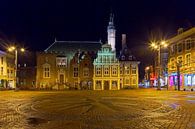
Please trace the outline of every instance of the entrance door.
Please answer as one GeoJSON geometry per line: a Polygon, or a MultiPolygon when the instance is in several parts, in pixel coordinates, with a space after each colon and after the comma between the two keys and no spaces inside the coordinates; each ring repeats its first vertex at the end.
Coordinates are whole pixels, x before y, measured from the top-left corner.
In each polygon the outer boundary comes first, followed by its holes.
{"type": "Polygon", "coordinates": [[[64,75],[62,74],[60,74],[60,80],[59,78],[60,84],[62,84],[64,83],[64,75]]]}
{"type": "Polygon", "coordinates": [[[109,90],[109,81],[104,81],[104,90],[109,90]]]}

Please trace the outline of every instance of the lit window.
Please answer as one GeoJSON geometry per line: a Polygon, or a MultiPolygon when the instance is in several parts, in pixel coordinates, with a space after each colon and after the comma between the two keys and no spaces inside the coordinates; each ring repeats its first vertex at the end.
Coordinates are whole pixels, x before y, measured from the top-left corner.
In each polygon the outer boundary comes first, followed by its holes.
{"type": "Polygon", "coordinates": [[[178,47],[177,52],[180,53],[182,52],[182,43],[179,43],[177,47],[178,47]]]}
{"type": "Polygon", "coordinates": [[[132,65],[132,74],[136,74],[137,72],[136,65],[132,65]]]}
{"type": "Polygon", "coordinates": [[[195,86],[195,75],[193,75],[192,80],[192,85],[195,86]]]}
{"type": "Polygon", "coordinates": [[[89,77],[89,68],[84,68],[83,71],[83,76],[85,77],[89,77]]]}
{"type": "Polygon", "coordinates": [[[78,77],[78,67],[74,67],[73,70],[73,77],[78,77]]]}
{"type": "Polygon", "coordinates": [[[112,73],[113,75],[117,75],[117,68],[118,67],[114,66],[112,68],[112,73]]]}
{"type": "Polygon", "coordinates": [[[185,65],[190,66],[191,64],[190,65],[191,58],[191,54],[189,53],[190,54],[186,54],[185,61],[185,65]]]}
{"type": "Polygon", "coordinates": [[[177,63],[181,63],[183,60],[182,61],[182,56],[178,56],[180,57],[177,57],[177,63]]]}
{"type": "Polygon", "coordinates": [[[44,74],[44,78],[50,78],[50,66],[46,66],[48,65],[44,66],[43,71],[44,71],[43,76],[44,74]]]}
{"type": "Polygon", "coordinates": [[[105,75],[109,75],[109,67],[104,67],[104,73],[105,75]]]}
{"type": "Polygon", "coordinates": [[[188,86],[191,86],[191,76],[189,75],[187,79],[188,80],[187,83],[188,86]]]}
{"type": "Polygon", "coordinates": [[[96,75],[101,75],[101,67],[97,67],[96,65],[96,75]]]}
{"type": "Polygon", "coordinates": [[[67,65],[67,57],[57,57],[56,60],[56,65],[59,67],[66,67],[67,65]]]}
{"type": "Polygon", "coordinates": [[[130,67],[129,66],[125,66],[125,71],[124,71],[126,75],[130,74],[130,67]]]}
{"type": "Polygon", "coordinates": [[[186,50],[190,50],[192,45],[192,40],[188,39],[186,42],[186,50]]]}
{"type": "Polygon", "coordinates": [[[129,84],[130,80],[129,82],[129,78],[126,78],[125,80],[125,84],[129,84]]]}

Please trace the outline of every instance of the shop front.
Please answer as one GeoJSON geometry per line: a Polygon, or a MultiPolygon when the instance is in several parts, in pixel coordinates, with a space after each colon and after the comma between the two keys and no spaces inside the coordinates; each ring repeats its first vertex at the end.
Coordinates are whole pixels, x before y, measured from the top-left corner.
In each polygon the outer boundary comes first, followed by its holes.
{"type": "Polygon", "coordinates": [[[195,74],[194,73],[192,74],[184,74],[184,87],[186,90],[190,90],[195,88],[195,74]]]}
{"type": "MultiPolygon", "coordinates": [[[[171,73],[169,76],[169,89],[176,90],[178,89],[178,78],[177,73],[171,73]]],[[[180,84],[181,88],[183,88],[182,83],[183,85],[182,73],[180,76],[180,84]]]]}

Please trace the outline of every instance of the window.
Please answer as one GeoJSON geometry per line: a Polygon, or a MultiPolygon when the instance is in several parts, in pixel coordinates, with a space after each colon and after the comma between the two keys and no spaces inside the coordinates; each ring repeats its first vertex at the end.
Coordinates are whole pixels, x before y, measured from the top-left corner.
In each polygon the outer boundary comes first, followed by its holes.
{"type": "Polygon", "coordinates": [[[1,75],[3,75],[3,67],[1,67],[1,75]]]}
{"type": "Polygon", "coordinates": [[[132,56],[130,54],[129,59],[130,60],[132,60],[132,56]]]}
{"type": "Polygon", "coordinates": [[[182,52],[182,43],[180,43],[179,42],[178,47],[177,51],[178,50],[177,52],[180,53],[182,52]]]}
{"type": "Polygon", "coordinates": [[[57,57],[56,60],[56,65],[59,67],[66,67],[67,65],[67,57],[57,57]]]}
{"type": "Polygon", "coordinates": [[[186,50],[190,50],[192,45],[192,40],[188,39],[186,42],[186,50]]]}
{"type": "Polygon", "coordinates": [[[136,65],[132,65],[132,74],[136,74],[137,70],[136,69],[136,65]]]}
{"type": "Polygon", "coordinates": [[[127,75],[130,74],[130,67],[129,66],[125,66],[125,71],[123,72],[127,75]]]}
{"type": "Polygon", "coordinates": [[[185,60],[185,64],[186,66],[190,66],[191,64],[190,65],[191,58],[191,54],[189,53],[190,54],[186,54],[185,60]]]}
{"type": "Polygon", "coordinates": [[[109,67],[104,67],[104,73],[105,75],[109,75],[109,67]]]}
{"type": "Polygon", "coordinates": [[[10,75],[11,73],[11,77],[13,77],[13,70],[11,70],[10,75]]]}
{"type": "Polygon", "coordinates": [[[78,67],[74,67],[73,70],[73,77],[78,77],[78,67]]]}
{"type": "Polygon", "coordinates": [[[96,75],[101,75],[101,67],[97,67],[96,65],[96,75]]]}
{"type": "Polygon", "coordinates": [[[112,69],[112,73],[113,75],[117,75],[117,66],[113,66],[112,69]]]}
{"type": "Polygon", "coordinates": [[[176,45],[172,45],[170,48],[170,54],[173,55],[174,54],[175,46],[176,45]]]}
{"type": "Polygon", "coordinates": [[[83,71],[83,76],[85,77],[89,77],[89,68],[84,68],[83,71]]]}
{"type": "Polygon", "coordinates": [[[177,59],[177,63],[183,63],[183,59],[182,56],[178,56],[177,59]]]}
{"type": "Polygon", "coordinates": [[[134,77],[132,83],[134,86],[136,83],[136,79],[134,77]]]}
{"type": "Polygon", "coordinates": [[[130,80],[129,82],[129,78],[125,78],[125,84],[129,84],[130,80]]]}
{"type": "Polygon", "coordinates": [[[50,78],[50,66],[44,66],[43,70],[44,68],[44,72],[43,75],[44,73],[44,78],[50,78]]]}
{"type": "Polygon", "coordinates": [[[170,60],[170,67],[169,65],[170,69],[174,69],[175,67],[175,60],[176,59],[172,58],[170,60]]]}
{"type": "Polygon", "coordinates": [[[9,69],[7,69],[7,75],[9,79],[10,76],[9,69]]]}
{"type": "Polygon", "coordinates": [[[1,57],[1,63],[3,66],[3,59],[5,58],[1,57]]]}
{"type": "Polygon", "coordinates": [[[102,84],[101,86],[101,81],[96,81],[96,89],[101,89],[101,88],[102,84]]]}
{"type": "Polygon", "coordinates": [[[175,53],[176,53],[178,49],[177,48],[177,44],[173,46],[174,52],[175,53]]]}
{"type": "Polygon", "coordinates": [[[192,85],[195,86],[195,75],[193,75],[192,80],[192,85]]]}
{"type": "Polygon", "coordinates": [[[121,58],[123,58],[120,60],[125,60],[125,56],[123,54],[121,58]]]}
{"type": "Polygon", "coordinates": [[[123,74],[123,68],[124,67],[120,66],[120,74],[123,74]]]}
{"type": "Polygon", "coordinates": [[[112,86],[113,88],[117,88],[117,81],[112,81],[112,86]]]}

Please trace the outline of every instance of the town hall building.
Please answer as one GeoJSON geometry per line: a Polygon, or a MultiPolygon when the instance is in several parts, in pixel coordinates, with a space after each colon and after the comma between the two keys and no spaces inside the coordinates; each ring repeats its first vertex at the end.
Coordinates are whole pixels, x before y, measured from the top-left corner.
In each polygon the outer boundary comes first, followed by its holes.
{"type": "MultiPolygon", "coordinates": [[[[68,88],[71,89],[76,89],[99,90],[117,90],[128,87],[138,88],[138,69],[139,61],[136,61],[135,57],[130,53],[127,47],[122,48],[121,52],[119,56],[116,55],[116,30],[114,24],[114,16],[115,15],[111,14],[109,23],[107,28],[108,38],[108,42],[104,44],[100,41],[56,41],[48,47],[44,52],[37,52],[37,61],[36,84],[37,88],[44,89],[56,89],[60,90],[68,88]]],[[[122,44],[126,44],[126,42],[122,44]]]]}

